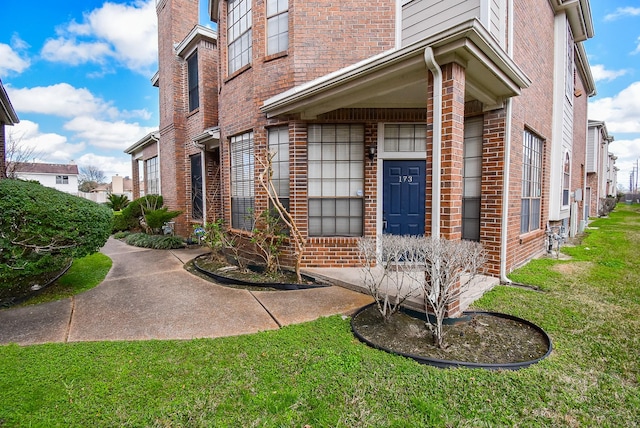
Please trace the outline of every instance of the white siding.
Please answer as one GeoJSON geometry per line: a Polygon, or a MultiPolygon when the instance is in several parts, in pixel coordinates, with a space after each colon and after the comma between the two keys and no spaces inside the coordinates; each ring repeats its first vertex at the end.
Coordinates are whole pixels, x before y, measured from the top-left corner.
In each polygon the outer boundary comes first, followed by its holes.
{"type": "Polygon", "coordinates": [[[598,141],[599,129],[595,127],[590,127],[588,131],[588,136],[586,158],[586,173],[592,173],[596,172],[597,159],[598,147],[599,142],[598,141]]]}
{"type": "Polygon", "coordinates": [[[30,173],[17,172],[17,175],[20,179],[36,181],[46,187],[54,188],[60,191],[76,195],[78,194],[78,175],[54,174],[30,173]],[[56,184],[56,175],[64,175],[68,176],[68,184],[56,184]]]}

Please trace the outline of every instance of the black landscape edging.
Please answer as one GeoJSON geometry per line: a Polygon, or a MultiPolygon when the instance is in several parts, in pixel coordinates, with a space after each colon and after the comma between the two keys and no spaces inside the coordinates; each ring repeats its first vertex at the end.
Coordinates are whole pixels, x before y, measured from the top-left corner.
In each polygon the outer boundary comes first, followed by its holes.
{"type": "Polygon", "coordinates": [[[8,308],[15,305],[19,304],[27,300],[40,294],[47,288],[56,281],[69,270],[73,263],[73,258],[67,266],[62,269],[59,273],[40,288],[36,290],[30,292],[22,296],[18,297],[10,297],[3,301],[0,298],[0,308],[8,308]]]}
{"type": "Polygon", "coordinates": [[[457,367],[474,368],[481,368],[491,370],[516,370],[524,368],[539,362],[550,355],[553,348],[551,339],[543,329],[529,321],[521,318],[506,314],[486,311],[466,311],[462,314],[470,316],[480,314],[488,315],[507,319],[521,323],[529,326],[541,334],[548,345],[548,350],[544,355],[536,359],[532,360],[514,363],[501,363],[497,364],[487,363],[478,363],[432,358],[391,350],[372,342],[360,335],[354,326],[354,321],[359,314],[375,304],[374,302],[361,308],[352,316],[351,323],[351,328],[354,335],[362,342],[373,348],[412,359],[419,363],[434,366],[440,368],[453,368],[457,367]]]}
{"type": "MultiPolygon", "coordinates": [[[[297,284],[289,283],[267,282],[257,282],[241,280],[235,278],[231,278],[205,269],[198,266],[197,261],[198,259],[207,255],[205,254],[195,258],[193,261],[194,268],[199,272],[210,277],[221,284],[232,285],[256,287],[273,288],[279,290],[297,290],[329,287],[329,284],[297,284]]],[[[303,278],[310,281],[315,281],[315,278],[302,274],[303,278]]]]}

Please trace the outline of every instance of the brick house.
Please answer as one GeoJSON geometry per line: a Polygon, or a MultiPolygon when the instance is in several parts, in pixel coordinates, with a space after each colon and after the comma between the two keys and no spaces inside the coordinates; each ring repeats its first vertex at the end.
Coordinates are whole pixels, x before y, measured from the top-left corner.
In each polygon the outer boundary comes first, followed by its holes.
{"type": "Polygon", "coordinates": [[[5,126],[12,126],[15,124],[19,123],[19,119],[11,103],[7,93],[0,79],[0,179],[5,178],[7,169],[6,164],[6,141],[5,126]]]}
{"type": "Polygon", "coordinates": [[[273,178],[279,193],[307,238],[304,267],[345,267],[358,265],[357,237],[387,233],[440,235],[449,239],[469,239],[481,242],[490,253],[489,272],[504,279],[507,273],[544,251],[546,224],[568,223],[574,212],[581,212],[586,185],[587,98],[596,91],[582,42],[594,34],[588,0],[464,0],[453,4],[423,0],[326,1],[276,0],[210,0],[209,11],[218,32],[198,25],[198,0],[158,0],[159,46],[159,71],[153,80],[160,92],[160,127],[157,136],[132,145],[134,181],[141,164],[157,162],[160,191],[171,208],[184,211],[175,224],[179,234],[189,234],[192,225],[222,217],[229,228],[247,236],[253,225],[246,212],[260,212],[268,208],[268,197],[256,183],[262,159],[275,152],[273,178]]]}

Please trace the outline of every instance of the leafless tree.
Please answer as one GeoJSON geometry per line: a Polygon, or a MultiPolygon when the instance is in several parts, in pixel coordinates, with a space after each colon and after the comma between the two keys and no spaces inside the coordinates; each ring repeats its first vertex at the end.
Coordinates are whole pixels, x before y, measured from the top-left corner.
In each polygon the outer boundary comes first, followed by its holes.
{"type": "Polygon", "coordinates": [[[81,167],[79,169],[79,190],[86,192],[88,192],[96,188],[97,186],[106,182],[106,177],[103,171],[99,167],[92,165],[81,167]]]}
{"type": "Polygon", "coordinates": [[[394,314],[399,311],[407,299],[422,295],[422,282],[415,273],[419,271],[421,262],[416,252],[411,249],[416,247],[416,237],[393,235],[380,235],[377,239],[369,237],[360,238],[358,242],[360,259],[363,265],[362,271],[363,282],[369,293],[374,299],[380,313],[386,322],[394,314]]]}
{"type": "Polygon", "coordinates": [[[14,130],[7,133],[7,140],[5,144],[5,160],[6,158],[4,175],[8,178],[17,178],[17,173],[19,165],[23,163],[31,162],[35,159],[41,156],[41,151],[36,150],[35,147],[31,147],[24,143],[23,140],[22,135],[18,135],[14,130]]]}
{"type": "Polygon", "coordinates": [[[266,192],[273,207],[280,217],[289,231],[289,239],[294,243],[295,270],[298,282],[302,282],[300,267],[306,244],[306,240],[303,234],[298,227],[293,217],[280,200],[278,196],[277,191],[272,179],[273,174],[272,165],[272,161],[275,154],[267,152],[264,158],[255,157],[261,168],[259,176],[259,184],[266,192]]]}

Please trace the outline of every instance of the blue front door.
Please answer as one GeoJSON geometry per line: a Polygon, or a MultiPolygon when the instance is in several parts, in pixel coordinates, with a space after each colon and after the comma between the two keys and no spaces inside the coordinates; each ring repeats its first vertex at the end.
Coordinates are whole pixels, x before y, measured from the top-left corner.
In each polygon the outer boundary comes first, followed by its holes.
{"type": "Polygon", "coordinates": [[[425,175],[426,162],[422,160],[391,160],[383,162],[383,233],[402,235],[424,235],[425,225],[425,188],[426,184],[425,175]]]}

